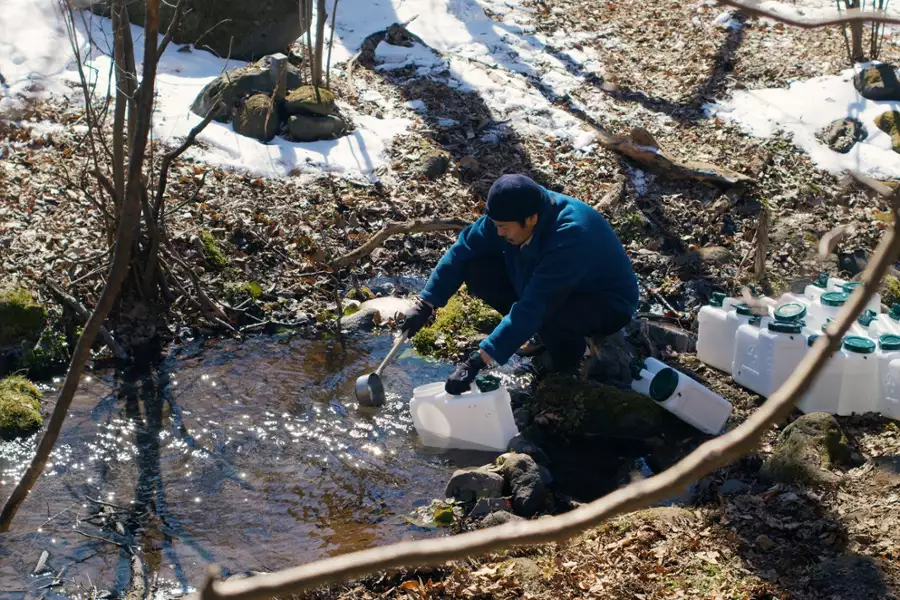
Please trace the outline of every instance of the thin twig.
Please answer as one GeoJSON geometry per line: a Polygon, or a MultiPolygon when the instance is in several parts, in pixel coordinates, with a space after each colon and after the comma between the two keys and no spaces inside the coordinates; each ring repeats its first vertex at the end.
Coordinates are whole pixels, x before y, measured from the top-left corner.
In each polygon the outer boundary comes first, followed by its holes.
{"type": "Polygon", "coordinates": [[[718,0],[719,4],[726,5],[741,9],[749,14],[761,17],[768,18],[793,26],[806,29],[815,29],[835,25],[857,23],[873,23],[900,24],[900,17],[889,16],[885,11],[864,12],[859,9],[849,9],[843,14],[836,11],[826,17],[818,19],[809,19],[786,16],[760,7],[757,3],[746,0],[718,0]]]}
{"type": "MultiPolygon", "coordinates": [[[[90,311],[74,297],[63,290],[59,285],[48,279],[44,282],[50,290],[62,301],[73,310],[82,321],[86,323],[89,319],[91,315],[90,311]]],[[[107,329],[102,325],[98,333],[113,354],[117,359],[124,360],[128,360],[128,354],[118,343],[107,329]]]]}
{"type": "Polygon", "coordinates": [[[353,251],[338,258],[332,263],[335,268],[340,268],[351,264],[370,254],[390,237],[397,234],[425,232],[447,230],[461,230],[472,223],[458,219],[444,219],[439,220],[424,221],[420,220],[410,222],[394,223],[387,225],[361,246],[353,251]]]}

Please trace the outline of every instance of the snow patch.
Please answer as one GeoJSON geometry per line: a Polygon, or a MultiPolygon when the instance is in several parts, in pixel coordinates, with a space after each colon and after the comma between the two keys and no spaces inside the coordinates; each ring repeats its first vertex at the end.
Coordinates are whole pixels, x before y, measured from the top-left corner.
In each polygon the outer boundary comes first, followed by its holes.
{"type": "Polygon", "coordinates": [[[706,110],[709,115],[736,122],[747,132],[758,137],[769,137],[780,131],[792,134],[794,143],[805,150],[819,167],[836,174],[849,169],[857,170],[875,178],[900,178],[900,155],[892,150],[890,136],[877,128],[874,123],[875,118],[886,111],[900,110],[900,102],[876,102],[863,98],[853,86],[853,69],[849,69],[836,76],[826,76],[793,83],[788,88],[766,89],[735,92],[731,100],[723,103],[707,105],[706,110]],[[854,146],[848,154],[841,154],[833,151],[816,138],[816,133],[834,121],[843,118],[854,118],[862,122],[868,133],[868,137],[854,146]]]}

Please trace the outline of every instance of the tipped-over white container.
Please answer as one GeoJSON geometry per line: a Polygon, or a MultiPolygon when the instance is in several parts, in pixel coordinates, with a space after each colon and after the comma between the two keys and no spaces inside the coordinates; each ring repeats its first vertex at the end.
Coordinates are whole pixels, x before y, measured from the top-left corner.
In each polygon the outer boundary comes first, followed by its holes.
{"type": "Polygon", "coordinates": [[[689,424],[710,435],[717,435],[732,412],[732,405],[726,400],[687,376],[653,358],[646,358],[638,377],[632,381],[632,389],[650,397],[662,407],[689,424]]]}
{"type": "Polygon", "coordinates": [[[700,309],[698,317],[698,340],[696,346],[698,359],[708,365],[730,374],[732,370],[735,334],[739,326],[749,322],[754,316],[747,305],[739,302],[729,305],[724,295],[720,293],[714,293],[710,303],[700,309]]]}
{"type": "MultiPolygon", "coordinates": [[[[881,313],[881,295],[876,291],[869,300],[866,306],[866,310],[872,311],[876,315],[881,313]]],[[[849,296],[851,296],[857,289],[862,287],[862,282],[846,282],[841,286],[841,290],[849,296]]]]}
{"type": "Polygon", "coordinates": [[[444,381],[415,387],[409,407],[415,428],[425,446],[448,449],[463,449],[505,452],[508,448],[508,442],[518,434],[510,403],[510,395],[502,385],[491,391],[480,392],[474,383],[472,389],[460,395],[446,394],[444,381]]]}
{"type": "MultiPolygon", "coordinates": [[[[834,354],[798,403],[798,408],[805,413],[814,412],[824,412],[841,415],[869,412],[876,409],[879,386],[878,367],[875,342],[869,338],[858,336],[846,336],[843,341],[841,349],[834,354]]],[[[817,336],[810,336],[810,345],[817,336]]]]}
{"type": "Polygon", "coordinates": [[[806,314],[806,306],[801,303],[788,303],[778,307],[775,311],[775,320],[761,326],[752,323],[740,326],[736,334],[733,378],[735,382],[763,396],[767,397],[780,387],[795,370],[808,351],[806,330],[803,320],[806,314]]]}
{"type": "Polygon", "coordinates": [[[842,309],[848,298],[847,294],[842,292],[826,292],[820,295],[819,300],[814,302],[809,305],[806,321],[809,328],[813,330],[820,330],[822,326],[826,323],[828,319],[834,319],[842,309]]]}
{"type": "Polygon", "coordinates": [[[895,303],[888,313],[881,313],[870,323],[868,331],[869,338],[878,339],[884,335],[900,335],[900,304],[895,303]]]}

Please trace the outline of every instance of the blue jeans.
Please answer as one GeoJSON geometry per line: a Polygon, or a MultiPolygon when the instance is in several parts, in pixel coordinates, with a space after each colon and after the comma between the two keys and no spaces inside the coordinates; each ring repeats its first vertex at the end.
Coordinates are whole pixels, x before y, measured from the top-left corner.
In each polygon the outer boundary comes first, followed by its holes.
{"type": "MultiPolygon", "coordinates": [[[[544,321],[537,327],[537,332],[550,355],[554,371],[564,372],[577,369],[585,350],[585,337],[604,336],[617,332],[630,322],[631,316],[610,308],[607,299],[603,295],[578,292],[568,289],[561,289],[551,297],[544,321]]],[[[469,260],[464,269],[464,280],[470,294],[479,298],[503,315],[508,314],[513,304],[519,299],[507,272],[502,253],[469,260]]]]}

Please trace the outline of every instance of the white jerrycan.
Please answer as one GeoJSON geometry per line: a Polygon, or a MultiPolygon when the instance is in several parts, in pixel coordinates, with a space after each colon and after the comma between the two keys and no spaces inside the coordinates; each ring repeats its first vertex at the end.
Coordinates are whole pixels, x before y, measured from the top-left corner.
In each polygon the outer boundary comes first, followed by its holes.
{"type": "Polygon", "coordinates": [[[820,295],[819,300],[812,303],[808,306],[807,325],[814,330],[819,330],[826,323],[828,319],[835,319],[848,299],[847,294],[842,292],[826,292],[820,295]]]}
{"type": "Polygon", "coordinates": [[[730,374],[732,370],[732,364],[734,349],[735,335],[739,326],[748,322],[754,317],[749,306],[741,302],[735,303],[727,307],[722,306],[724,298],[718,298],[715,294],[710,304],[701,308],[698,318],[698,328],[697,355],[699,360],[712,367],[730,374]]]}
{"type": "Polygon", "coordinates": [[[409,406],[414,425],[425,446],[447,449],[462,449],[504,452],[508,449],[508,442],[518,434],[510,403],[510,396],[506,388],[501,385],[492,390],[481,392],[474,382],[470,390],[460,395],[446,394],[444,381],[415,387],[409,406]]]}
{"type": "Polygon", "coordinates": [[[741,325],[736,336],[733,379],[737,383],[763,396],[768,397],[783,384],[794,371],[808,351],[806,330],[803,320],[806,314],[805,304],[797,303],[788,303],[775,308],[775,319],[760,327],[753,324],[741,325]]]}
{"type": "Polygon", "coordinates": [[[827,290],[829,292],[843,291],[843,287],[848,281],[843,279],[828,277],[827,290]]]}
{"type": "MultiPolygon", "coordinates": [[[[857,336],[845,336],[841,349],[832,356],[811,386],[798,403],[798,408],[805,413],[814,412],[827,412],[832,414],[847,415],[875,410],[879,386],[878,365],[875,342],[867,337],[857,336]]],[[[819,336],[812,335],[809,339],[810,345],[819,336]]]]}
{"type": "MultiPolygon", "coordinates": [[[[876,291],[869,300],[865,308],[876,315],[881,313],[881,295],[876,291]]],[[[841,290],[849,296],[855,291],[863,285],[861,282],[848,282],[841,285],[841,290]]]]}
{"type": "MultiPolygon", "coordinates": [[[[879,382],[877,399],[875,408],[885,416],[897,419],[900,415],[897,411],[900,407],[891,406],[895,401],[886,401],[889,396],[888,381],[890,374],[890,363],[900,358],[900,335],[882,335],[878,340],[878,349],[876,353],[878,365],[878,376],[879,382]],[[890,416],[892,412],[896,416],[890,416]]],[[[894,394],[896,398],[896,390],[894,394]]]]}
{"type": "Polygon", "coordinates": [[[879,400],[879,410],[884,417],[900,421],[900,358],[890,361],[886,370],[880,374],[882,386],[884,391],[879,400]]]}
{"type": "Polygon", "coordinates": [[[810,302],[815,302],[819,300],[820,296],[828,290],[828,284],[829,282],[827,274],[821,272],[816,279],[811,284],[806,286],[803,293],[810,302]]]}
{"type": "Polygon", "coordinates": [[[687,376],[653,358],[646,358],[637,378],[632,381],[632,389],[653,399],[662,407],[689,424],[710,435],[717,435],[732,412],[732,405],[726,400],[687,376]]]}
{"type": "Polygon", "coordinates": [[[870,324],[868,332],[869,338],[878,339],[884,335],[900,335],[900,304],[895,303],[888,313],[879,314],[870,324]]]}

